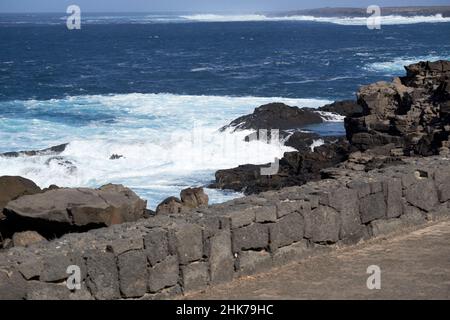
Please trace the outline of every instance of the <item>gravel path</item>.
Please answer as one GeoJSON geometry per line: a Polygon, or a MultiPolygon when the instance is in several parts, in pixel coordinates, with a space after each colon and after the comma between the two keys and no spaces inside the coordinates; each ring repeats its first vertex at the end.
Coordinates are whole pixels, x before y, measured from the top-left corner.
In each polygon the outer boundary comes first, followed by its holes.
{"type": "Polygon", "coordinates": [[[185,296],[186,299],[450,299],[450,221],[442,221],[403,235],[398,235],[382,239],[376,239],[361,245],[338,250],[298,263],[273,270],[269,273],[237,279],[231,283],[214,287],[201,292],[185,296]],[[381,289],[368,290],[366,282],[369,276],[366,269],[372,265],[380,266],[381,273],[381,289]]]}

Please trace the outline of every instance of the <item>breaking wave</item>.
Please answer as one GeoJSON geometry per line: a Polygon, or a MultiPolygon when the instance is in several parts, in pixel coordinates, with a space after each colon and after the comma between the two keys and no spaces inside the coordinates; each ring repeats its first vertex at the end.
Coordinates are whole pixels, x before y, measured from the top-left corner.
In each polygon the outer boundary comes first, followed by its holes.
{"type": "MultiPolygon", "coordinates": [[[[114,95],[79,96],[41,101],[33,100],[0,102],[0,107],[18,113],[13,117],[0,117],[0,152],[38,149],[69,142],[62,154],[12,158],[0,157],[0,175],[20,175],[32,180],[42,187],[52,184],[68,187],[82,186],[97,187],[106,183],[121,183],[132,188],[149,201],[149,207],[154,207],[166,197],[178,194],[181,189],[191,186],[208,184],[214,177],[214,172],[219,169],[230,168],[245,163],[264,164],[292,149],[280,143],[268,144],[261,141],[244,142],[244,137],[252,131],[220,132],[219,128],[239,116],[250,113],[261,104],[277,101],[292,105],[315,108],[331,102],[327,100],[311,99],[289,99],[269,97],[190,96],[167,94],[120,94],[114,95]],[[109,159],[115,154],[117,159],[109,159]]],[[[208,190],[212,202],[219,202],[242,195],[237,193],[208,190]]]]}
{"type": "MultiPolygon", "coordinates": [[[[181,18],[191,21],[204,22],[234,22],[257,21],[305,21],[330,23],[342,25],[346,25],[367,26],[367,17],[319,17],[303,15],[287,16],[271,16],[252,14],[254,15],[227,15],[205,14],[197,14],[195,15],[191,15],[181,16],[181,18]]],[[[442,14],[427,16],[412,16],[410,17],[397,15],[381,16],[381,24],[388,25],[410,24],[421,23],[435,23],[450,22],[450,17],[443,17],[442,14]]]]}

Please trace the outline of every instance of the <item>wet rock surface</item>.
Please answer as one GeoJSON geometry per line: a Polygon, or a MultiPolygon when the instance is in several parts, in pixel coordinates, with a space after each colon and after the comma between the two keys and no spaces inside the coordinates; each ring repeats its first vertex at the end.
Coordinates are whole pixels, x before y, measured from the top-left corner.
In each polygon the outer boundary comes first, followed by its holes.
{"type": "MultiPolygon", "coordinates": [[[[355,170],[363,170],[367,171],[401,164],[403,156],[412,156],[450,155],[450,61],[437,61],[435,62],[422,62],[405,67],[407,76],[394,79],[391,83],[379,82],[362,87],[358,92],[356,101],[342,101],[321,107],[317,110],[346,115],[345,124],[347,140],[337,137],[321,137],[314,133],[298,131],[287,137],[283,131],[283,135],[286,139],[285,144],[298,150],[287,153],[280,160],[278,173],[270,176],[261,176],[261,166],[246,164],[235,168],[216,171],[215,181],[211,187],[241,191],[250,194],[270,190],[276,190],[286,186],[297,185],[320,178],[320,170],[340,165],[324,173],[323,178],[337,173],[340,167],[351,167],[355,170]],[[325,144],[311,150],[311,146],[319,141],[325,144]]],[[[260,118],[256,116],[268,107],[263,106],[256,109],[254,114],[235,119],[231,125],[236,129],[244,128],[258,129],[260,124],[270,128],[276,128],[280,123],[277,116],[271,125],[269,116],[260,118]]]]}
{"type": "Polygon", "coordinates": [[[362,114],[363,110],[362,106],[359,105],[356,101],[350,100],[346,100],[342,101],[337,101],[333,103],[318,108],[318,110],[327,112],[331,112],[343,116],[347,117],[354,116],[362,114]]]}
{"type": "Polygon", "coordinates": [[[227,129],[238,130],[252,129],[254,130],[263,129],[278,129],[280,130],[295,129],[301,128],[307,125],[319,123],[324,121],[320,114],[309,108],[303,108],[293,107],[280,103],[270,103],[256,108],[252,114],[240,117],[234,120],[228,125],[220,129],[223,130],[227,129]]]}
{"type": "Polygon", "coordinates": [[[35,156],[52,155],[56,155],[62,153],[66,148],[68,144],[66,143],[67,144],[63,144],[44,149],[40,150],[36,150],[22,151],[12,152],[0,153],[0,157],[10,157],[31,156],[35,156]]]}
{"type": "Polygon", "coordinates": [[[241,165],[236,168],[220,170],[215,173],[215,182],[210,187],[225,189],[229,189],[237,191],[242,191],[246,194],[252,194],[270,190],[277,190],[287,186],[302,185],[308,181],[315,180],[320,178],[322,169],[334,166],[348,159],[349,150],[352,148],[344,138],[339,138],[336,141],[317,147],[312,151],[307,149],[302,152],[286,152],[283,157],[279,161],[279,167],[277,173],[272,175],[261,175],[261,169],[270,165],[241,165]]]}
{"type": "Polygon", "coordinates": [[[288,136],[288,137],[284,143],[284,145],[295,148],[298,151],[303,152],[314,151],[314,148],[326,144],[335,143],[339,141],[342,137],[338,136],[322,136],[316,133],[300,131],[297,131],[288,136]]]}

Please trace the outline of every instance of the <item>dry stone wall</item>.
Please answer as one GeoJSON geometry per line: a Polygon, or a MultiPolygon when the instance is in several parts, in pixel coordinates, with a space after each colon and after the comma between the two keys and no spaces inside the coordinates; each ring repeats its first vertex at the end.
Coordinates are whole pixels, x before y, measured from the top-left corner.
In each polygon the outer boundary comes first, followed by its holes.
{"type": "Polygon", "coordinates": [[[407,164],[366,172],[340,169],[329,179],[246,197],[178,215],[162,215],[78,234],[68,234],[59,239],[26,247],[16,247],[0,253],[0,298],[7,299],[164,299],[217,284],[230,281],[239,276],[254,274],[309,257],[340,245],[347,245],[436,219],[449,216],[450,184],[450,161],[437,157],[407,159],[407,164]],[[71,265],[79,266],[81,271],[81,289],[71,291],[66,287],[67,269],[71,265]]]}

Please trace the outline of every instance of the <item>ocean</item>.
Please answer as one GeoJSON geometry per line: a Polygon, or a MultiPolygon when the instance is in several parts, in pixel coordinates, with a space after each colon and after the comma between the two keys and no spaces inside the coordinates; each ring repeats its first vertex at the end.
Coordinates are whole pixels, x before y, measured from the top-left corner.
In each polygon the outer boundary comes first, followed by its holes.
{"type": "MultiPolygon", "coordinates": [[[[248,132],[219,132],[219,128],[262,104],[276,101],[296,106],[315,108],[336,100],[352,99],[359,86],[405,74],[402,66],[422,60],[450,59],[450,19],[439,17],[386,17],[380,30],[368,30],[364,18],[270,17],[262,15],[160,14],[82,14],[81,30],[67,30],[65,14],[0,14],[0,152],[42,149],[64,143],[70,143],[62,154],[0,159],[0,175],[21,175],[34,181],[40,186],[97,187],[107,183],[120,183],[130,187],[149,202],[149,207],[153,208],[166,197],[178,194],[182,188],[205,185],[214,180],[214,171],[247,163],[266,163],[292,149],[281,144],[266,144],[260,141],[244,142],[243,138],[248,132]],[[121,155],[120,159],[110,160],[111,155],[121,155]]],[[[324,135],[344,135],[342,119],[337,119],[309,129],[324,135]]],[[[235,192],[206,189],[213,204],[242,195],[235,192]]]]}

